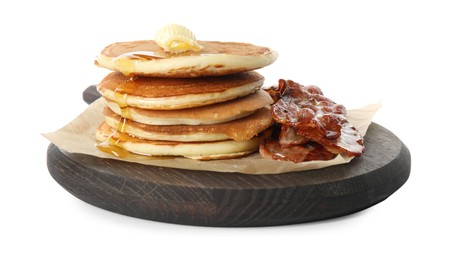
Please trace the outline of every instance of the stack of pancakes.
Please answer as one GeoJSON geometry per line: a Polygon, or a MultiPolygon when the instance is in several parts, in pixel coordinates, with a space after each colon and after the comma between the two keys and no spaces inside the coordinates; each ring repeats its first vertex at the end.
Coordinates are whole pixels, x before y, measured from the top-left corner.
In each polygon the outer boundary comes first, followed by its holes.
{"type": "Polygon", "coordinates": [[[127,152],[153,156],[182,156],[200,160],[231,158],[245,155],[258,150],[261,139],[260,134],[274,123],[268,106],[273,102],[268,93],[260,89],[265,79],[253,70],[269,65],[277,59],[277,53],[271,49],[244,43],[198,41],[203,48],[197,52],[188,52],[172,55],[163,51],[154,41],[134,41],[117,43],[107,46],[96,60],[97,65],[114,71],[106,76],[98,86],[98,90],[106,101],[104,110],[105,120],[97,129],[96,134],[99,149],[121,156],[127,152]]]}

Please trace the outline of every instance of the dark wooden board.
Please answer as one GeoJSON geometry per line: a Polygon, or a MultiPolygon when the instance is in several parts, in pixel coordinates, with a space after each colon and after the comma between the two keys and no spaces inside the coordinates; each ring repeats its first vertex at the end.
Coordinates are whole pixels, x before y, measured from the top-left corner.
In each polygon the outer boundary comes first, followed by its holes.
{"type": "Polygon", "coordinates": [[[91,85],[83,91],[82,97],[84,101],[88,104],[90,104],[96,100],[101,97],[101,95],[97,90],[97,86],[95,85],[91,85]]]}
{"type": "MultiPolygon", "coordinates": [[[[366,151],[362,157],[353,159],[349,164],[335,166],[322,169],[271,175],[254,175],[187,170],[150,166],[78,154],[72,154],[61,150],[52,144],[48,147],[47,162],[50,174],[61,186],[78,198],[103,209],[139,218],[172,223],[208,226],[263,226],[293,224],[321,220],[350,214],[370,207],[384,200],[401,187],[409,179],[411,161],[409,150],[393,133],[381,126],[373,123],[365,136],[366,151]]],[[[91,86],[83,92],[83,98],[88,104],[100,97],[95,86],[91,86]]]]}
{"type": "Polygon", "coordinates": [[[370,207],[384,200],[401,187],[408,179],[410,172],[410,154],[407,148],[393,133],[381,126],[373,123],[365,136],[366,151],[363,156],[354,159],[348,164],[334,166],[322,169],[271,175],[254,175],[186,170],[142,165],[78,154],[70,154],[50,144],[47,153],[47,163],[50,174],[63,188],[83,201],[107,210],[134,217],[164,222],[192,225],[213,226],[267,226],[309,222],[347,215],[370,207]]]}

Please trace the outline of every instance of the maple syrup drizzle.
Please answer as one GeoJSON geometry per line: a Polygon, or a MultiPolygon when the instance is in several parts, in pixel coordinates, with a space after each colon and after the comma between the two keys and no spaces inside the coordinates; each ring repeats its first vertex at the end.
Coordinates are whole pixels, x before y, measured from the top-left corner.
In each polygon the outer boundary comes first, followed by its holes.
{"type": "Polygon", "coordinates": [[[121,118],[119,122],[117,131],[123,133],[125,132],[126,124],[127,119],[130,118],[129,110],[127,102],[127,98],[128,94],[126,92],[127,89],[133,87],[135,79],[135,77],[126,77],[125,81],[115,89],[114,94],[114,101],[116,102],[120,109],[121,118]]]}
{"type": "Polygon", "coordinates": [[[118,123],[117,129],[114,130],[112,134],[108,136],[106,140],[96,145],[99,150],[112,154],[118,157],[125,158],[131,154],[123,148],[119,143],[128,138],[121,138],[125,135],[126,123],[128,118],[130,118],[127,101],[127,94],[125,91],[127,88],[132,87],[135,77],[126,77],[125,81],[115,89],[114,94],[114,100],[119,107],[121,112],[121,117],[118,123]]]}
{"type": "Polygon", "coordinates": [[[130,153],[121,147],[118,143],[120,140],[113,137],[113,135],[110,135],[107,139],[107,140],[96,145],[96,147],[100,150],[104,152],[109,153],[117,157],[124,158],[130,156],[130,153]]]}
{"type": "Polygon", "coordinates": [[[145,51],[137,51],[133,52],[123,53],[114,59],[115,65],[119,71],[125,75],[126,77],[130,78],[132,74],[136,69],[136,66],[139,61],[145,61],[159,59],[167,58],[168,57],[155,52],[145,51]]]}
{"type": "Polygon", "coordinates": [[[133,72],[134,72],[136,65],[136,60],[130,58],[126,56],[120,56],[115,59],[115,64],[119,71],[125,75],[123,76],[130,77],[133,72]]]}
{"type": "MultiPolygon", "coordinates": [[[[118,61],[119,60],[124,60],[128,59],[130,60],[137,61],[141,60],[146,61],[161,59],[172,58],[170,57],[191,56],[203,56],[212,55],[212,53],[203,53],[192,51],[190,51],[179,53],[157,52],[151,51],[135,51],[131,52],[124,53],[114,58],[118,61]]],[[[126,61],[120,61],[123,63],[126,61]]]]}
{"type": "Polygon", "coordinates": [[[136,51],[132,52],[125,53],[117,57],[118,58],[124,58],[142,60],[149,60],[162,59],[167,58],[173,56],[173,55],[165,53],[162,53],[150,51],[136,51]]]}
{"type": "Polygon", "coordinates": [[[192,51],[190,51],[179,53],[153,52],[155,51],[135,51],[131,52],[124,53],[114,58],[115,67],[122,73],[127,77],[131,77],[135,71],[138,63],[144,61],[150,61],[154,60],[165,59],[173,57],[190,56],[207,56],[216,54],[214,53],[203,53],[192,51]]]}

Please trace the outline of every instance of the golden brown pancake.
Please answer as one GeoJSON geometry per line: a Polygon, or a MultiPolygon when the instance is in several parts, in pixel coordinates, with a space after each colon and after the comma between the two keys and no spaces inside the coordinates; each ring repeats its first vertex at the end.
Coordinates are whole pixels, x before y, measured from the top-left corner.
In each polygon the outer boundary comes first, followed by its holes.
{"type": "Polygon", "coordinates": [[[224,75],[248,71],[260,68],[268,65],[274,62],[278,56],[277,52],[269,48],[246,43],[230,42],[204,41],[197,41],[203,48],[197,52],[188,52],[177,54],[172,54],[165,52],[152,40],[144,40],[142,41],[120,42],[114,43],[104,48],[96,60],[96,65],[116,71],[122,72],[126,76],[139,75],[153,77],[180,77],[184,78],[208,76],[224,75]]]}
{"type": "Polygon", "coordinates": [[[252,94],[229,101],[210,105],[186,109],[174,110],[154,110],[131,107],[127,107],[122,109],[113,101],[105,98],[107,106],[109,106],[111,110],[119,115],[140,123],[155,125],[191,125],[216,124],[235,120],[250,115],[261,108],[272,103],[272,99],[267,92],[260,90],[252,94]]]}
{"type": "Polygon", "coordinates": [[[271,114],[270,109],[266,107],[258,110],[250,116],[231,121],[218,124],[208,125],[162,125],[164,126],[142,124],[131,120],[122,118],[107,107],[105,107],[104,114],[106,117],[106,123],[113,128],[131,135],[145,139],[152,140],[162,140],[186,142],[209,141],[232,139],[238,141],[244,141],[252,138],[272,125],[273,121],[271,114]]]}
{"type": "Polygon", "coordinates": [[[129,106],[147,109],[166,110],[171,110],[202,106],[227,101],[253,93],[263,85],[264,78],[256,72],[247,72],[217,77],[205,77],[188,79],[170,78],[135,77],[131,79],[126,78],[123,74],[114,72],[106,76],[98,86],[98,90],[103,96],[116,102],[122,108],[129,106]]]}
{"type": "Polygon", "coordinates": [[[244,141],[227,140],[211,142],[185,142],[157,141],[140,139],[117,131],[104,122],[98,128],[96,132],[96,138],[99,143],[98,146],[101,150],[114,153],[121,148],[121,152],[126,151],[137,154],[156,156],[182,156],[194,159],[204,160],[217,159],[224,159],[238,157],[252,153],[258,150],[261,139],[257,137],[244,141]]]}

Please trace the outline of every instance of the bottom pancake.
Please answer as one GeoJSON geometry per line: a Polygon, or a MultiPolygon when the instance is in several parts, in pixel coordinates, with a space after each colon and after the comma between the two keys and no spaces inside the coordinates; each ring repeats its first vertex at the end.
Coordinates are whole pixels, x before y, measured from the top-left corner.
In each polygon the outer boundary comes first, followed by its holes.
{"type": "Polygon", "coordinates": [[[137,138],[117,131],[104,122],[98,128],[96,132],[96,138],[99,143],[99,147],[103,147],[112,146],[117,149],[121,148],[126,151],[137,154],[152,156],[181,156],[193,159],[203,160],[224,159],[240,157],[257,151],[261,142],[261,138],[257,137],[244,141],[239,141],[229,140],[209,142],[184,142],[162,141],[154,141],[137,138]]]}

